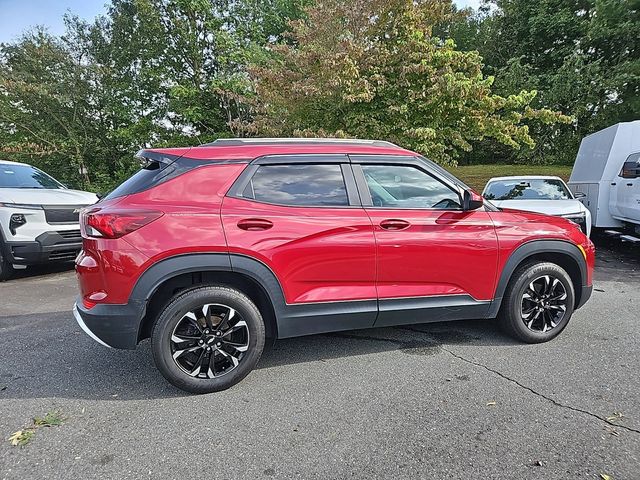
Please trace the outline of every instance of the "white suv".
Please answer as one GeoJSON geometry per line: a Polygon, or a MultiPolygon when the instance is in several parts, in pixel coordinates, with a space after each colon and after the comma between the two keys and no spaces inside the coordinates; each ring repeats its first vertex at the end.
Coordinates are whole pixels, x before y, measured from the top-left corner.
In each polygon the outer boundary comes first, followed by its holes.
{"type": "Polygon", "coordinates": [[[509,176],[491,178],[487,183],[482,194],[485,199],[490,200],[496,207],[522,210],[563,217],[577,223],[585,235],[590,236],[591,230],[591,216],[589,210],[578,200],[585,195],[574,196],[564,181],[556,176],[509,176]]]}
{"type": "Polygon", "coordinates": [[[98,198],[94,193],[67,189],[64,185],[40,170],[27,164],[0,160],[0,280],[6,279],[12,274],[14,265],[29,265],[54,261],[72,261],[81,248],[81,237],[79,227],[79,209],[96,202],[98,198]]]}

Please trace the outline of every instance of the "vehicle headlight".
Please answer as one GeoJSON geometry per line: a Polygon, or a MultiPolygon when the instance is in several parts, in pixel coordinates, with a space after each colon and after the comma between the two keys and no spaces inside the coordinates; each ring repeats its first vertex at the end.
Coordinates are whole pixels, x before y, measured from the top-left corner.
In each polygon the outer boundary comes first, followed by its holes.
{"type": "Polygon", "coordinates": [[[584,222],[586,216],[586,212],[581,212],[579,213],[561,215],[562,217],[572,221],[575,223],[580,223],[584,222]]]}

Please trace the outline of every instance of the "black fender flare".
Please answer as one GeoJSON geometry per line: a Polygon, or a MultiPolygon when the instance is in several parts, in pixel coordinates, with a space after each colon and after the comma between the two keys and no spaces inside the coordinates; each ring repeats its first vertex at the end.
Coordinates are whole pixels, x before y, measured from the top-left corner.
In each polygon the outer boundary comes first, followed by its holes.
{"type": "MultiPolygon", "coordinates": [[[[501,272],[497,285],[495,294],[488,312],[489,318],[495,317],[498,313],[507,286],[515,270],[521,262],[527,258],[536,254],[554,253],[566,255],[573,259],[579,267],[580,275],[580,286],[586,286],[587,274],[587,266],[585,258],[577,245],[568,241],[560,240],[534,240],[524,243],[511,253],[501,272]]],[[[576,303],[580,306],[582,293],[581,291],[576,291],[576,303]]]]}
{"type": "Polygon", "coordinates": [[[165,282],[182,274],[198,272],[233,272],[242,274],[252,279],[262,287],[269,298],[276,314],[276,319],[285,310],[286,304],[283,291],[280,283],[273,272],[263,263],[255,259],[241,255],[224,253],[196,253],[172,256],[157,262],[144,271],[136,283],[129,297],[128,305],[138,311],[138,331],[142,325],[148,302],[160,286],[165,282]]]}
{"type": "Polygon", "coordinates": [[[152,296],[163,283],[181,274],[199,272],[231,272],[243,275],[251,279],[261,287],[269,298],[274,311],[278,338],[285,338],[324,332],[369,327],[373,326],[378,310],[377,299],[363,301],[345,302],[328,302],[293,304],[287,304],[282,286],[275,274],[268,266],[255,258],[239,254],[213,253],[201,254],[195,253],[174,256],[160,261],[148,268],[140,277],[133,289],[127,306],[137,312],[136,316],[138,337],[142,328],[148,302],[152,296]]]}

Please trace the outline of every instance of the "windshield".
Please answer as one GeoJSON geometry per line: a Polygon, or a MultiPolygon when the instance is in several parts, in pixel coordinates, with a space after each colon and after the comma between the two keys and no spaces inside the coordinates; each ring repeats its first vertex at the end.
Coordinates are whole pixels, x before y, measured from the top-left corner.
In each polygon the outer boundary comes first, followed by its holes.
{"type": "Polygon", "coordinates": [[[45,173],[31,166],[25,165],[0,164],[0,188],[58,189],[63,189],[64,186],[45,173]]]}
{"type": "Polygon", "coordinates": [[[489,200],[563,200],[572,198],[570,193],[563,182],[557,179],[513,179],[511,180],[502,180],[490,182],[485,189],[483,196],[489,200]]]}

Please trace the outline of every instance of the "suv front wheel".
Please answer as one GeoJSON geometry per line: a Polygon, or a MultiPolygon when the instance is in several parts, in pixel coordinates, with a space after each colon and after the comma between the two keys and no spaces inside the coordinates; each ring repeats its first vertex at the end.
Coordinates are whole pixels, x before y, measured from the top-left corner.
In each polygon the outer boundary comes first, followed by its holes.
{"type": "Polygon", "coordinates": [[[12,275],[14,271],[13,266],[7,259],[4,254],[4,250],[5,246],[0,233],[0,282],[9,279],[12,275]]]}
{"type": "Polygon", "coordinates": [[[265,344],[265,328],[261,314],[253,302],[245,295],[237,290],[221,286],[208,286],[192,289],[177,295],[162,311],[153,329],[152,338],[153,357],[157,367],[166,379],[178,388],[194,393],[207,393],[224,390],[236,384],[251,372],[260,358],[265,344]]]}
{"type": "Polygon", "coordinates": [[[558,335],[567,325],[573,312],[575,303],[575,296],[573,284],[569,275],[564,269],[554,263],[546,262],[524,264],[515,272],[508,286],[498,318],[503,329],[512,336],[527,343],[539,343],[549,341],[558,335]]]}

